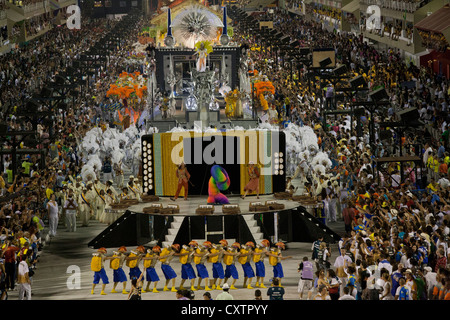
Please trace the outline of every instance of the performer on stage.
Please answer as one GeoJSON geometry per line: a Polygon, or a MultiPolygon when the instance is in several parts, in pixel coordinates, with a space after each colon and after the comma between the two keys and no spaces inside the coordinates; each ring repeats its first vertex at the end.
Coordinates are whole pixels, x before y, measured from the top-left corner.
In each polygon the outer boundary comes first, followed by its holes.
{"type": "Polygon", "coordinates": [[[183,161],[177,168],[176,174],[178,179],[178,185],[177,190],[175,196],[170,199],[174,201],[178,198],[178,197],[182,187],[184,188],[184,199],[187,200],[188,192],[188,182],[190,178],[190,175],[183,161]]]}
{"type": "Polygon", "coordinates": [[[197,61],[196,68],[198,72],[205,72],[206,70],[206,59],[210,52],[212,52],[212,47],[209,41],[202,41],[195,44],[196,52],[193,54],[198,56],[197,61]]]}
{"type": "Polygon", "coordinates": [[[249,192],[253,192],[256,191],[257,195],[257,199],[259,199],[259,180],[260,172],[258,167],[259,166],[255,165],[251,160],[248,165],[248,172],[250,180],[244,188],[245,194],[240,198],[245,199],[245,198],[249,192]]]}

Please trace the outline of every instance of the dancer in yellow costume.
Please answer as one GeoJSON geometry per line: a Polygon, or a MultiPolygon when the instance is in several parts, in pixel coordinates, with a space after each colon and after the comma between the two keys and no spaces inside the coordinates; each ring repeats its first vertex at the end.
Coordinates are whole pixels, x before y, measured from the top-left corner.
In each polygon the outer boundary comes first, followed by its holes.
{"type": "Polygon", "coordinates": [[[159,246],[155,246],[151,249],[152,250],[148,249],[146,255],[142,258],[145,270],[146,270],[146,278],[147,284],[146,289],[141,291],[144,292],[149,292],[150,290],[150,283],[151,285],[152,281],[154,286],[152,291],[153,293],[157,293],[159,292],[156,288],[157,284],[160,280],[159,276],[157,275],[155,267],[157,263],[159,260],[159,253],[161,252],[161,248],[159,246]]]}
{"type": "Polygon", "coordinates": [[[225,113],[228,118],[230,118],[235,117],[236,105],[238,100],[239,94],[237,90],[237,89],[234,90],[227,93],[224,99],[226,103],[225,109],[225,113]]]}
{"type": "Polygon", "coordinates": [[[205,265],[209,253],[208,250],[212,245],[210,241],[205,241],[202,246],[198,246],[194,254],[194,262],[196,265],[197,272],[198,276],[198,284],[197,288],[198,290],[202,289],[201,286],[201,281],[204,280],[205,282],[205,290],[207,291],[211,290],[208,285],[209,283],[209,274],[205,265]]]}
{"type": "Polygon", "coordinates": [[[172,282],[172,286],[171,290],[172,292],[176,292],[177,291],[175,287],[175,281],[177,276],[175,272],[171,266],[170,267],[170,263],[173,258],[178,245],[177,244],[173,244],[173,245],[169,247],[163,248],[160,254],[161,268],[163,272],[164,276],[166,280],[165,285],[163,291],[169,291],[168,286],[170,282],[172,282]]]}
{"type": "Polygon", "coordinates": [[[226,248],[227,249],[223,251],[224,256],[223,257],[223,263],[226,265],[225,270],[225,274],[224,283],[226,283],[229,278],[232,277],[233,279],[230,289],[237,289],[234,285],[239,277],[238,274],[235,264],[236,260],[240,253],[239,252],[241,246],[238,242],[234,242],[231,246],[226,248]]]}
{"type": "Polygon", "coordinates": [[[285,244],[281,242],[277,242],[275,245],[276,247],[270,249],[270,250],[267,254],[269,257],[269,264],[273,266],[273,270],[274,278],[278,278],[280,286],[281,286],[281,280],[284,276],[283,269],[281,263],[281,261],[287,259],[292,258],[291,256],[283,257],[281,251],[285,249],[285,244]]]}
{"type": "Polygon", "coordinates": [[[209,251],[210,251],[208,258],[208,262],[212,263],[213,281],[212,279],[210,284],[212,289],[222,290],[221,285],[224,278],[224,271],[222,263],[224,247],[228,246],[227,240],[224,239],[220,240],[218,246],[217,244],[213,244],[209,251]]]}
{"type": "Polygon", "coordinates": [[[255,263],[256,283],[255,287],[265,288],[264,283],[265,273],[265,269],[264,260],[266,256],[267,250],[270,246],[270,242],[266,239],[265,239],[261,241],[261,245],[256,246],[254,250],[253,251],[253,262],[255,263]]]}
{"type": "Polygon", "coordinates": [[[190,241],[189,246],[183,245],[178,255],[181,265],[182,263],[181,274],[182,279],[180,285],[180,289],[184,289],[183,284],[184,286],[185,281],[189,279],[191,283],[191,290],[194,291],[196,290],[194,285],[196,276],[193,267],[192,268],[193,255],[198,245],[196,241],[190,241]]]}
{"type": "Polygon", "coordinates": [[[253,242],[249,241],[244,245],[242,245],[240,250],[240,254],[238,258],[239,263],[241,263],[243,269],[244,275],[244,279],[243,286],[244,288],[253,289],[251,285],[252,280],[255,276],[255,274],[250,264],[250,257],[252,254],[252,250],[255,246],[253,242]],[[247,283],[248,280],[248,285],[247,283]]]}
{"type": "Polygon", "coordinates": [[[113,288],[111,292],[112,293],[116,293],[117,291],[115,289],[118,283],[122,281],[123,287],[122,292],[123,294],[127,294],[126,288],[127,282],[127,278],[123,269],[123,265],[126,260],[127,256],[126,251],[127,251],[125,246],[121,246],[118,250],[114,252],[110,262],[110,268],[113,269],[113,288]]]}

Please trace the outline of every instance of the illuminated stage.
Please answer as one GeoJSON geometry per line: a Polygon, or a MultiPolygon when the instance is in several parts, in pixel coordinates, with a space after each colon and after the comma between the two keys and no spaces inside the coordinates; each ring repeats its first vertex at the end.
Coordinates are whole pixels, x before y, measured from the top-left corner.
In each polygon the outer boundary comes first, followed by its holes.
{"type": "MultiPolygon", "coordinates": [[[[179,213],[174,213],[169,215],[176,216],[194,216],[199,215],[195,213],[197,208],[202,205],[207,205],[206,198],[205,196],[194,196],[185,200],[182,198],[178,198],[175,202],[166,197],[160,199],[159,201],[153,202],[140,203],[136,205],[130,206],[127,210],[137,213],[145,213],[143,208],[156,204],[160,204],[165,208],[171,205],[175,205],[179,206],[179,213]]],[[[258,200],[255,196],[251,195],[243,199],[239,196],[229,196],[230,204],[233,205],[238,205],[240,209],[240,214],[252,214],[261,212],[259,211],[250,211],[249,204],[259,202],[264,205],[267,201],[275,201],[280,204],[283,204],[286,210],[290,210],[298,207],[301,203],[289,200],[283,200],[275,199],[273,195],[261,195],[258,200]]],[[[214,216],[223,215],[222,209],[222,205],[214,205],[214,216]]],[[[275,212],[280,210],[267,210],[263,212],[275,212]]],[[[166,215],[168,214],[154,213],[160,215],[166,215]]]]}
{"type": "Polygon", "coordinates": [[[320,205],[303,205],[296,201],[275,199],[274,195],[262,195],[259,200],[254,196],[249,196],[242,200],[239,196],[229,196],[230,204],[239,206],[240,213],[224,213],[221,205],[215,205],[213,214],[196,214],[198,207],[207,205],[205,196],[193,196],[185,200],[181,197],[174,202],[167,197],[161,197],[156,201],[135,204],[121,211],[118,219],[88,244],[92,248],[144,245],[150,246],[157,244],[161,246],[166,246],[174,243],[187,244],[192,240],[202,241],[207,240],[216,243],[221,239],[243,243],[250,241],[258,243],[263,239],[267,239],[273,242],[279,241],[294,242],[313,242],[319,235],[324,236],[326,241],[333,243],[339,240],[340,236],[320,222],[315,216],[315,210],[321,210],[320,205]],[[179,213],[174,213],[149,212],[143,208],[153,207],[153,205],[165,208],[175,205],[179,207],[179,213]],[[279,209],[266,208],[262,211],[251,211],[249,206],[258,202],[262,204],[273,202],[279,205],[279,209]]]}

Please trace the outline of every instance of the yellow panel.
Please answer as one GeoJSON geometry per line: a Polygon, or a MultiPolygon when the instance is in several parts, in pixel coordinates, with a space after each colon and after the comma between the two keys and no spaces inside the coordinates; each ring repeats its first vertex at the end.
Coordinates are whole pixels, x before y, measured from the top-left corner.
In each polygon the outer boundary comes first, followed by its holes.
{"type": "MultiPolygon", "coordinates": [[[[182,138],[190,138],[201,137],[201,134],[190,131],[187,132],[173,133],[161,133],[161,150],[163,150],[161,160],[162,164],[163,192],[163,196],[171,196],[175,194],[177,188],[176,165],[182,161],[184,155],[183,148],[182,138]],[[171,152],[164,152],[169,150],[171,152]]],[[[248,162],[251,161],[258,164],[261,171],[261,164],[259,160],[260,149],[264,147],[264,134],[260,131],[227,131],[226,136],[237,136],[240,141],[240,192],[244,195],[244,186],[249,182],[249,177],[247,167],[248,162]]],[[[265,194],[265,179],[270,177],[266,177],[261,174],[259,181],[259,186],[260,194],[265,194]]],[[[217,135],[221,134],[226,135],[222,132],[216,132],[214,133],[203,133],[204,136],[217,135]]],[[[184,196],[184,191],[182,190],[179,196],[184,196]]]]}
{"type": "MultiPolygon", "coordinates": [[[[180,143],[183,141],[176,140],[172,137],[176,137],[171,133],[161,133],[161,150],[171,150],[171,152],[162,152],[162,174],[164,183],[163,184],[163,195],[168,196],[174,196],[178,185],[178,180],[176,176],[176,171],[178,163],[174,163],[172,156],[172,150],[180,143]]],[[[180,197],[184,196],[184,189],[183,188],[179,195],[180,197]]],[[[184,151],[180,150],[179,156],[181,157],[183,156],[183,152],[184,151]]]]}

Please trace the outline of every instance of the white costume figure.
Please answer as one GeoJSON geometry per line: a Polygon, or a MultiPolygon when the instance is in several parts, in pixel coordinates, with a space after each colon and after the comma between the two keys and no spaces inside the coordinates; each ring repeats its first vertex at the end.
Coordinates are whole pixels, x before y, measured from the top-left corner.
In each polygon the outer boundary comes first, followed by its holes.
{"type": "Polygon", "coordinates": [[[104,190],[102,190],[104,189],[100,190],[100,194],[96,197],[96,207],[97,211],[96,215],[99,217],[98,219],[100,222],[107,223],[106,218],[106,213],[105,209],[106,205],[106,194],[104,190]]]}
{"type": "Polygon", "coordinates": [[[117,196],[112,193],[111,189],[108,189],[108,190],[105,196],[105,222],[104,220],[105,223],[110,224],[115,221],[118,217],[118,214],[115,214],[111,212],[106,212],[111,209],[111,205],[118,202],[119,201],[117,196]]]}
{"type": "Polygon", "coordinates": [[[250,79],[248,75],[248,64],[249,60],[247,52],[247,47],[243,45],[242,49],[240,61],[239,73],[240,83],[240,91],[242,92],[251,93],[251,86],[250,79]]]}
{"type": "Polygon", "coordinates": [[[83,188],[79,195],[78,199],[78,203],[79,213],[81,221],[83,227],[85,227],[89,226],[89,220],[91,216],[91,210],[92,202],[93,200],[90,192],[88,192],[87,188],[83,188]]]}
{"type": "Polygon", "coordinates": [[[202,72],[206,71],[206,67],[207,49],[206,50],[205,45],[202,43],[201,43],[199,48],[196,53],[198,56],[196,67],[196,68],[198,72],[202,72]]]}
{"type": "Polygon", "coordinates": [[[288,176],[292,176],[295,172],[297,165],[297,158],[295,150],[291,150],[288,154],[289,155],[288,160],[289,165],[288,166],[287,174],[288,176]]]}
{"type": "Polygon", "coordinates": [[[119,189],[123,188],[124,184],[124,174],[122,161],[118,161],[120,162],[114,164],[113,166],[115,174],[116,183],[119,189]]]}
{"type": "Polygon", "coordinates": [[[175,116],[176,110],[176,101],[174,97],[172,97],[169,99],[168,114],[168,118],[175,116]]]}
{"type": "Polygon", "coordinates": [[[135,153],[133,158],[132,161],[132,171],[133,175],[137,176],[139,173],[140,166],[141,164],[141,160],[140,153],[135,153]]]}
{"type": "Polygon", "coordinates": [[[76,219],[78,207],[78,203],[76,200],[76,196],[75,198],[73,192],[69,191],[68,195],[64,203],[64,207],[66,214],[66,219],[67,231],[70,232],[75,232],[76,230],[76,219]]]}
{"type": "Polygon", "coordinates": [[[139,197],[141,198],[143,193],[143,189],[140,183],[139,184],[139,180],[138,178],[134,178],[134,183],[139,193],[139,197]]]}
{"type": "Polygon", "coordinates": [[[278,121],[278,112],[275,107],[274,105],[268,110],[269,122],[272,124],[276,124],[278,121]]]}
{"type": "Polygon", "coordinates": [[[140,201],[141,197],[141,194],[138,187],[134,184],[134,180],[130,181],[129,181],[127,185],[128,191],[128,195],[130,199],[136,199],[140,201]]]}
{"type": "Polygon", "coordinates": [[[113,180],[108,180],[106,183],[105,193],[106,191],[107,193],[108,189],[112,191],[112,194],[116,197],[118,196],[118,192],[117,191],[113,185],[113,180]]]}
{"type": "Polygon", "coordinates": [[[327,187],[328,207],[328,213],[327,220],[330,221],[336,222],[337,204],[337,196],[333,183],[331,183],[331,185],[327,187]]]}

